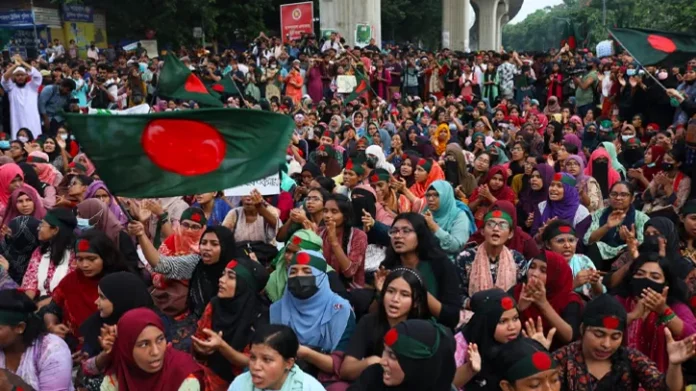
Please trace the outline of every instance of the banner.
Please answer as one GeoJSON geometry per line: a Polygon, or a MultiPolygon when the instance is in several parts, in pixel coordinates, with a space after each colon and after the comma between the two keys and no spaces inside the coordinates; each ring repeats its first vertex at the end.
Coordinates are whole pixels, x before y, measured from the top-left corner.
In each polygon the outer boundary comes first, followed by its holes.
{"type": "Polygon", "coordinates": [[[93,115],[125,115],[146,114],[150,114],[150,106],[147,104],[142,104],[123,110],[116,110],[102,109],[88,108],[88,114],[93,115]]]}
{"type": "Polygon", "coordinates": [[[302,33],[312,34],[314,32],[313,11],[313,2],[305,2],[303,3],[298,3],[282,5],[280,7],[281,29],[283,40],[285,42],[301,38],[302,33]]]}
{"type": "Polygon", "coordinates": [[[355,31],[355,46],[362,48],[362,47],[368,46],[372,37],[372,26],[368,24],[357,24],[355,31]]]}
{"type": "Polygon", "coordinates": [[[0,11],[0,27],[4,27],[33,26],[33,14],[31,10],[15,10],[11,11],[0,11]]]}
{"type": "Polygon", "coordinates": [[[258,190],[263,196],[280,194],[280,188],[281,180],[279,174],[275,174],[252,182],[247,184],[224,190],[224,196],[248,196],[251,192],[254,189],[258,190]]]}
{"type": "Polygon", "coordinates": [[[72,4],[63,4],[63,22],[93,22],[93,11],[92,7],[80,5],[72,4]]]}

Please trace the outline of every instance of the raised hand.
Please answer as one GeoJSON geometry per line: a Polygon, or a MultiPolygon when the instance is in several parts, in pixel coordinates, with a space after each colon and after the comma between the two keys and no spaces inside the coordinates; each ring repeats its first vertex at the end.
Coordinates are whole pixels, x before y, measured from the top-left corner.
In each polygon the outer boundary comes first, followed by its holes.
{"type": "Polygon", "coordinates": [[[476,344],[474,343],[470,343],[467,350],[468,362],[473,373],[477,373],[481,371],[481,357],[476,344]]]}
{"type": "Polygon", "coordinates": [[[543,329],[543,325],[541,317],[537,317],[536,326],[533,319],[527,319],[524,325],[525,327],[522,331],[523,336],[530,338],[535,340],[544,346],[548,350],[552,344],[553,338],[557,330],[556,328],[551,328],[546,336],[544,336],[543,329]]]}
{"type": "Polygon", "coordinates": [[[389,273],[389,270],[386,270],[383,266],[379,266],[381,267],[375,272],[375,277],[374,275],[375,282],[374,282],[376,290],[381,293],[386,278],[389,273]]]}
{"type": "Polygon", "coordinates": [[[191,337],[193,342],[194,348],[197,352],[205,355],[209,355],[215,352],[222,346],[224,342],[222,338],[222,331],[217,333],[209,329],[205,328],[202,332],[206,335],[207,339],[198,339],[195,335],[191,337]]]}
{"type": "Polygon", "coordinates": [[[696,345],[695,343],[696,335],[692,335],[679,341],[675,341],[669,328],[665,326],[664,331],[666,339],[666,348],[668,355],[669,363],[673,365],[680,365],[693,357],[696,353],[696,345]]]}
{"type": "Polygon", "coordinates": [[[607,223],[606,223],[609,228],[614,228],[620,225],[623,221],[626,215],[626,213],[622,211],[616,210],[615,210],[608,216],[607,223]]]}
{"type": "Polygon", "coordinates": [[[668,295],[669,287],[664,287],[661,293],[656,292],[650,288],[644,289],[641,295],[641,298],[645,307],[649,310],[655,312],[659,314],[663,313],[667,308],[666,300],[668,295]]]}
{"type": "Polygon", "coordinates": [[[370,214],[370,213],[363,209],[362,212],[362,218],[361,218],[365,232],[369,232],[374,225],[375,221],[370,214]]]}

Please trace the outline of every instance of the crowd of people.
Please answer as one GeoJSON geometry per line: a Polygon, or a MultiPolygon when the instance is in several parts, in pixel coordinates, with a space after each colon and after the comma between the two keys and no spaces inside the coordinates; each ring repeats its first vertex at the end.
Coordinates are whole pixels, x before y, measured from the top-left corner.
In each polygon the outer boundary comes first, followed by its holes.
{"type": "Polygon", "coordinates": [[[157,95],[157,83],[163,64],[153,52],[93,49],[85,60],[56,42],[36,59],[13,57],[2,65],[2,122],[0,172],[0,381],[22,390],[228,390],[235,391],[398,390],[417,391],[488,390],[518,391],[683,390],[696,382],[696,194],[693,190],[696,148],[696,59],[672,67],[643,66],[623,51],[597,59],[591,50],[571,50],[568,46],[546,53],[428,51],[409,46],[349,48],[336,33],[322,42],[310,35],[288,43],[262,34],[244,52],[179,49],[179,59],[208,86],[230,77],[237,85],[235,93],[222,95],[225,107],[268,111],[292,116],[296,126],[291,140],[271,140],[287,150],[279,191],[228,198],[219,192],[150,199],[123,198],[113,195],[65,121],[64,112],[128,108],[148,103],[155,112],[198,109],[200,104],[157,95]],[[340,76],[367,77],[368,90],[359,95],[339,91],[340,76]]]}

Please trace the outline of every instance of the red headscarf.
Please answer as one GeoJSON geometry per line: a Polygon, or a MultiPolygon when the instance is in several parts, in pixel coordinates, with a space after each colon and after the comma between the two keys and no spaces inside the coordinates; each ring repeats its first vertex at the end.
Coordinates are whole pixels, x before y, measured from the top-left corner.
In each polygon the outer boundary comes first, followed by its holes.
{"type": "Polygon", "coordinates": [[[164,363],[161,370],[156,373],[147,373],[138,367],[133,357],[133,350],[140,334],[147,326],[154,326],[164,332],[164,328],[161,320],[157,314],[148,308],[138,308],[129,311],[122,316],[117,325],[118,333],[112,352],[113,357],[111,365],[106,374],[115,374],[118,382],[119,391],[166,391],[178,389],[183,381],[191,375],[195,375],[198,379],[203,390],[205,384],[203,379],[204,375],[203,369],[194,361],[191,355],[175,350],[172,346],[167,346],[164,358],[164,363]]]}
{"type": "MultiPolygon", "coordinates": [[[[508,177],[508,173],[506,168],[502,166],[498,165],[499,166],[493,166],[488,172],[484,180],[484,183],[489,186],[490,194],[498,200],[507,200],[514,203],[515,198],[515,194],[513,190],[507,185],[508,177]],[[493,190],[490,186],[490,182],[494,175],[499,174],[503,177],[503,185],[499,190],[493,190]]],[[[478,188],[476,188],[471,195],[470,202],[472,202],[478,199],[479,193],[478,188]]]]}
{"type": "Polygon", "coordinates": [[[652,181],[654,175],[663,170],[661,166],[663,158],[665,154],[665,149],[661,146],[657,145],[653,145],[650,149],[652,157],[652,161],[654,164],[651,168],[644,164],[642,167],[643,174],[648,181],[652,181]]]}
{"type": "MultiPolygon", "coordinates": [[[[582,306],[583,302],[580,296],[573,291],[573,276],[570,267],[563,257],[559,254],[546,250],[535,259],[545,260],[547,265],[546,292],[547,299],[556,312],[561,315],[567,306],[574,302],[582,306]]],[[[536,305],[532,304],[526,310],[522,311],[521,316],[523,322],[529,319],[536,319],[541,316],[545,332],[549,330],[550,326],[536,305]]],[[[518,283],[514,288],[514,297],[518,302],[522,291],[522,284],[518,283]]]]}
{"type": "Polygon", "coordinates": [[[60,307],[63,312],[64,323],[69,327],[71,331],[76,337],[80,337],[79,328],[84,321],[97,311],[97,307],[95,302],[98,297],[98,284],[101,278],[90,278],[86,276],[78,269],[71,272],[63,278],[52,294],[54,302],[60,307]]]}
{"type": "MultiPolygon", "coordinates": [[[[421,183],[416,182],[410,187],[410,191],[418,198],[425,198],[425,193],[432,183],[437,180],[444,180],[445,176],[443,171],[439,165],[437,161],[433,161],[432,159],[421,159],[418,161],[418,165],[423,166],[421,163],[427,160],[431,163],[431,167],[425,182],[421,183]]],[[[416,166],[412,167],[415,173],[416,166]]]]}

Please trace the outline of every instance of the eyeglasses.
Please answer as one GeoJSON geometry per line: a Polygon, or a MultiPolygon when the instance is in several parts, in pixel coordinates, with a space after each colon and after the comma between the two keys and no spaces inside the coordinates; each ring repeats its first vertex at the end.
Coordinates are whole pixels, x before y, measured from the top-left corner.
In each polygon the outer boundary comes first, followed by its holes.
{"type": "Polygon", "coordinates": [[[191,230],[199,230],[203,227],[201,225],[197,224],[191,224],[187,222],[184,222],[180,224],[184,229],[191,230]]]}
{"type": "Polygon", "coordinates": [[[617,198],[615,199],[622,198],[629,198],[631,197],[631,193],[623,192],[612,192],[609,194],[611,198],[617,198]]]}
{"type": "Polygon", "coordinates": [[[307,201],[311,201],[313,202],[318,201],[322,201],[322,198],[315,196],[307,196],[306,199],[307,201]]]}
{"type": "Polygon", "coordinates": [[[398,229],[400,228],[391,228],[388,232],[389,236],[391,237],[398,236],[396,235],[400,234],[403,236],[405,236],[415,232],[412,228],[405,227],[405,228],[398,229]]]}
{"type": "Polygon", "coordinates": [[[500,221],[500,222],[493,220],[487,220],[485,224],[486,227],[492,229],[496,229],[494,228],[498,227],[502,230],[509,230],[510,228],[510,224],[506,221],[500,221]]]}
{"type": "Polygon", "coordinates": [[[439,194],[437,193],[426,193],[425,198],[428,199],[439,198],[439,194]]]}
{"type": "Polygon", "coordinates": [[[562,238],[564,237],[553,238],[553,242],[558,245],[562,245],[569,244],[573,245],[577,243],[578,239],[575,237],[568,237],[562,238]]]}

